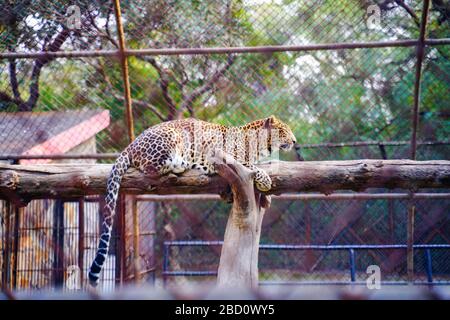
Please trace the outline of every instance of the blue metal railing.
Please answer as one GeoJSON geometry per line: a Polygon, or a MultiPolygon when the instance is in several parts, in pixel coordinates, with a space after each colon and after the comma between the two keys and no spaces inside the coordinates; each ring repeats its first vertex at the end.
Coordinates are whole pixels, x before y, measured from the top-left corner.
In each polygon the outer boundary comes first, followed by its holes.
{"type": "MultiPolygon", "coordinates": [[[[350,281],[340,281],[336,282],[322,281],[291,281],[287,282],[275,281],[270,281],[260,282],[260,285],[283,284],[339,284],[366,284],[366,282],[356,281],[356,250],[386,249],[407,249],[407,244],[375,245],[371,244],[365,245],[308,245],[286,244],[260,244],[260,250],[347,250],[349,254],[350,276],[350,281]]],[[[164,241],[163,278],[165,284],[168,276],[213,276],[217,275],[217,271],[200,271],[196,270],[170,271],[169,267],[170,248],[173,246],[183,247],[192,246],[221,246],[224,241],[208,241],[195,240],[191,241],[164,241]]],[[[424,250],[425,258],[425,268],[427,277],[427,281],[417,281],[413,284],[429,284],[450,285],[450,281],[442,281],[436,282],[433,280],[432,259],[431,250],[442,249],[450,249],[450,244],[414,244],[413,249],[424,250]]],[[[408,283],[404,281],[383,281],[382,284],[393,285],[398,285],[408,283]]]]}

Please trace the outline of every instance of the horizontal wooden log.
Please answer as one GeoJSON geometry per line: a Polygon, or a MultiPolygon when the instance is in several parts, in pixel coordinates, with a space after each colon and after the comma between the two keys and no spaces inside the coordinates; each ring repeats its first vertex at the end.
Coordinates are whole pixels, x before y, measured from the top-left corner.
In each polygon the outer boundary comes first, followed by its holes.
{"type": "MultiPolygon", "coordinates": [[[[424,188],[450,188],[450,161],[372,160],[352,160],[345,161],[291,162],[276,162],[264,164],[259,166],[267,171],[273,180],[273,187],[269,194],[275,194],[301,192],[318,192],[329,194],[337,190],[345,190],[362,191],[368,188],[399,188],[414,191],[424,188]]],[[[16,165],[0,164],[0,199],[7,199],[24,205],[32,199],[45,198],[71,198],[87,195],[105,193],[105,188],[111,165],[103,164],[56,164],[34,165],[16,165]]],[[[227,186],[226,181],[218,175],[206,176],[192,170],[187,172],[180,176],[170,174],[154,180],[137,170],[130,169],[122,180],[121,191],[133,194],[218,194],[224,191],[227,186]]]]}

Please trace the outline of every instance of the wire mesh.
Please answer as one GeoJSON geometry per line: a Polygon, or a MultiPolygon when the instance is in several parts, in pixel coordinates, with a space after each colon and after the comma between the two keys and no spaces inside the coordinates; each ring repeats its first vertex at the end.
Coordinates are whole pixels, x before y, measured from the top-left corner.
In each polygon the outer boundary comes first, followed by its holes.
{"type": "MultiPolygon", "coordinates": [[[[78,290],[85,287],[87,283],[86,277],[88,269],[97,249],[101,220],[98,203],[90,202],[82,202],[83,211],[80,210],[80,202],[53,200],[34,200],[25,208],[16,209],[11,212],[6,207],[6,202],[1,201],[2,207],[2,276],[5,271],[7,276],[1,284],[17,290],[48,289],[78,290]],[[84,229],[80,228],[80,218],[84,219],[84,229]],[[4,238],[8,232],[12,235],[9,239],[4,238]],[[80,240],[82,236],[84,245],[80,248],[80,240]],[[5,248],[9,243],[9,251],[5,248]],[[5,222],[9,218],[9,225],[5,222]]],[[[101,289],[108,291],[113,289],[117,281],[117,268],[116,263],[118,252],[117,235],[113,235],[110,255],[108,257],[102,277],[101,289]]]]}
{"type": "MultiPolygon", "coordinates": [[[[266,213],[262,231],[259,263],[260,281],[270,283],[311,283],[347,283],[351,281],[349,247],[355,246],[355,281],[365,282],[368,276],[366,272],[368,266],[373,265],[381,266],[383,282],[407,282],[406,257],[406,217],[409,200],[397,199],[355,200],[317,200],[297,201],[277,199],[266,213]],[[305,246],[297,251],[283,247],[283,245],[305,246]],[[263,248],[268,244],[281,247],[277,248],[263,248]],[[326,250],[325,246],[338,247],[326,250]],[[368,248],[357,249],[361,246],[369,246],[368,248]],[[343,249],[338,246],[350,246],[343,249]]],[[[167,256],[167,285],[184,285],[190,282],[209,281],[214,276],[218,266],[220,254],[219,238],[222,240],[229,208],[219,202],[205,202],[203,210],[193,203],[190,214],[178,215],[179,211],[185,210],[185,203],[174,204],[160,214],[172,217],[165,227],[173,231],[171,237],[166,237],[166,245],[171,248],[163,254],[167,256]],[[214,218],[207,214],[214,209],[214,218]],[[210,232],[217,232],[212,237],[210,232]],[[199,246],[199,241],[206,243],[199,246]],[[210,226],[217,221],[221,223],[210,226]]],[[[450,208],[449,199],[436,202],[424,198],[416,201],[416,226],[414,236],[415,244],[426,245],[448,244],[448,212],[450,208]]],[[[449,282],[446,264],[448,257],[448,249],[430,249],[434,281],[449,282]]],[[[415,252],[415,282],[427,282],[427,275],[425,249],[417,248],[415,252]]]]}
{"type": "MultiPolygon", "coordinates": [[[[213,1],[132,0],[120,2],[127,49],[232,48],[266,46],[293,46],[324,43],[330,45],[327,50],[296,51],[287,49],[271,52],[236,54],[143,55],[129,54],[128,61],[134,123],[137,133],[161,121],[190,116],[227,125],[236,125],[274,114],[289,123],[301,146],[299,151],[305,160],[343,160],[365,158],[395,159],[410,158],[415,74],[417,63],[416,41],[419,36],[424,1],[330,1],[227,0],[213,1]],[[362,43],[358,49],[340,49],[338,43],[362,43]],[[382,42],[383,48],[366,48],[372,42],[382,42]],[[388,41],[410,41],[405,45],[388,41]]],[[[47,159],[19,159],[28,156],[77,156],[81,158],[52,162],[105,162],[111,160],[94,160],[99,154],[120,152],[129,142],[125,108],[124,84],[118,50],[117,22],[112,1],[35,1],[0,2],[0,53],[35,53],[39,55],[25,59],[9,56],[0,60],[0,156],[23,164],[51,162],[47,159]],[[83,53],[97,51],[96,57],[57,58],[38,54],[48,52],[83,53]]],[[[85,275],[97,244],[101,202],[87,198],[85,202],[36,200],[26,209],[15,209],[0,200],[1,222],[0,256],[2,283],[25,289],[62,285],[76,287],[78,274],[85,275]]],[[[137,202],[139,235],[133,231],[133,200],[127,199],[115,231],[115,241],[104,275],[105,290],[110,290],[120,281],[161,279],[165,240],[216,240],[222,238],[229,207],[216,201],[184,202],[137,202]],[[134,245],[136,238],[140,251],[135,256],[134,245]]],[[[263,243],[344,244],[404,243],[406,238],[407,200],[336,201],[276,201],[264,222],[263,243]]],[[[442,1],[431,1],[427,30],[428,39],[447,41],[447,45],[427,45],[424,58],[419,118],[417,160],[448,159],[450,152],[447,102],[450,91],[449,45],[450,10],[442,1]]],[[[348,281],[348,251],[265,251],[261,253],[261,278],[268,281],[303,280],[348,281]]],[[[415,243],[449,243],[448,200],[418,200],[415,243]]],[[[366,262],[381,264],[387,271],[386,280],[406,280],[405,250],[372,249],[355,254],[357,279],[361,280],[366,262]]],[[[221,247],[173,247],[170,251],[170,266],[176,270],[215,270],[221,247]]],[[[448,280],[448,250],[432,250],[430,254],[436,279],[448,280]]],[[[414,259],[418,279],[426,279],[426,251],[417,250],[414,259]]],[[[191,281],[188,277],[173,277],[169,281],[191,281]]],[[[288,154],[282,159],[297,160],[296,154],[288,154]]],[[[86,285],[86,277],[80,276],[82,286],[86,285]]]]}

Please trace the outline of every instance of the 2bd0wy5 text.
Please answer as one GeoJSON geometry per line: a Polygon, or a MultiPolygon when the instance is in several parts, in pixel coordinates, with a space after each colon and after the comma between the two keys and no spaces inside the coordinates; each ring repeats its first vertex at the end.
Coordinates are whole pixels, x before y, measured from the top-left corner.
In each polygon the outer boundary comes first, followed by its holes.
{"type": "Polygon", "coordinates": [[[244,305],[234,304],[221,305],[217,308],[212,307],[208,306],[191,306],[183,304],[175,308],[175,315],[201,315],[205,317],[210,313],[216,313],[224,315],[237,315],[241,314],[243,315],[248,314],[252,315],[265,314],[271,315],[274,314],[275,310],[273,305],[260,305],[262,304],[254,305],[248,304],[244,305]]]}

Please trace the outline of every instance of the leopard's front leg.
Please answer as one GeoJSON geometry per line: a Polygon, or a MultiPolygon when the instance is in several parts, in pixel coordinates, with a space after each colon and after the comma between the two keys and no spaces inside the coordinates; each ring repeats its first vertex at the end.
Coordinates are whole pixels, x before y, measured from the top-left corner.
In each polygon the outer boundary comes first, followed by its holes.
{"type": "MultiPolygon", "coordinates": [[[[265,192],[270,190],[272,185],[272,181],[270,177],[264,170],[259,168],[252,164],[244,163],[243,164],[243,165],[251,170],[255,173],[254,178],[254,182],[256,186],[256,188],[260,191],[265,192]]],[[[207,162],[201,164],[200,168],[207,174],[213,174],[217,173],[212,162],[208,161],[210,160],[209,157],[207,162]]]]}
{"type": "Polygon", "coordinates": [[[250,169],[255,172],[254,182],[258,190],[265,192],[270,190],[272,185],[272,181],[269,175],[264,170],[252,165],[250,169]]]}

